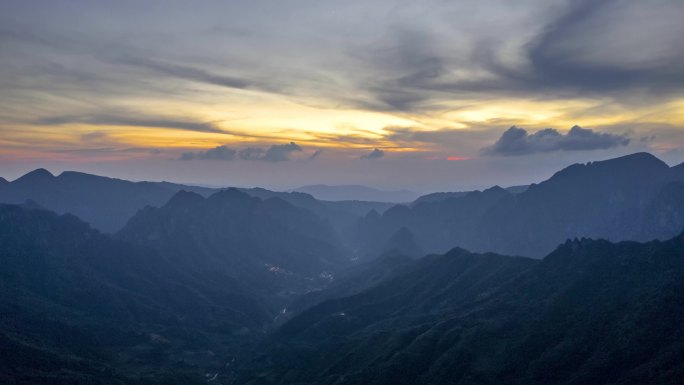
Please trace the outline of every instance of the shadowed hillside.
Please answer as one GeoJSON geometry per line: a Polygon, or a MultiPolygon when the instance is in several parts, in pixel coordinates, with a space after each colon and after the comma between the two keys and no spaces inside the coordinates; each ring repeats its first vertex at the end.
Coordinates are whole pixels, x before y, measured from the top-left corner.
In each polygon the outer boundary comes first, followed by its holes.
{"type": "Polygon", "coordinates": [[[8,384],[111,383],[191,383],[204,369],[223,365],[222,359],[238,351],[240,346],[252,343],[270,322],[272,315],[265,299],[248,290],[240,281],[224,273],[197,274],[147,248],[132,245],[99,233],[73,216],[0,204],[0,313],[0,382],[8,384]]]}
{"type": "Polygon", "coordinates": [[[601,240],[575,240],[564,243],[542,261],[485,254],[474,254],[458,249],[441,256],[427,257],[417,262],[414,267],[361,293],[324,302],[302,313],[285,324],[264,346],[264,354],[244,366],[245,373],[233,383],[264,384],[446,384],[600,384],[679,383],[684,372],[680,358],[684,351],[684,327],[679,321],[684,315],[684,234],[668,241],[644,243],[626,242],[615,244],[601,240]]]}

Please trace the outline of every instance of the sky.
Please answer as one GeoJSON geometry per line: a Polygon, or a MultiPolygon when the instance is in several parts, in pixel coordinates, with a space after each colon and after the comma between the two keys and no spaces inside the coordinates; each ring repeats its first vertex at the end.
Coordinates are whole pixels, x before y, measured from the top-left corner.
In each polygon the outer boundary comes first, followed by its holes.
{"type": "Polygon", "coordinates": [[[10,180],[41,166],[55,173],[74,170],[134,180],[160,180],[211,185],[258,186],[283,190],[309,184],[361,184],[388,189],[404,188],[420,192],[458,190],[539,182],[571,163],[600,160],[646,150],[672,165],[684,162],[684,2],[677,0],[563,0],[395,1],[257,0],[241,1],[117,0],[0,0],[0,175],[10,180]]]}

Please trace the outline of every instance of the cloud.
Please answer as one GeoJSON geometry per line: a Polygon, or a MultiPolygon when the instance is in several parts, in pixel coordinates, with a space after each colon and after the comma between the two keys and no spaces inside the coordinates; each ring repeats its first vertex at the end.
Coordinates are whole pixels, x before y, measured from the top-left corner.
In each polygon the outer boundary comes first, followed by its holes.
{"type": "Polygon", "coordinates": [[[575,88],[585,91],[620,91],[625,89],[648,88],[664,91],[675,89],[680,91],[684,85],[680,61],[684,60],[684,43],[680,37],[684,32],[684,26],[681,22],[684,12],[681,1],[634,2],[577,0],[570,3],[564,12],[557,18],[548,22],[546,28],[529,43],[527,55],[539,80],[552,87],[575,88]]]}
{"type": "Polygon", "coordinates": [[[265,151],[261,148],[249,147],[250,148],[245,148],[241,150],[240,149],[239,155],[241,159],[246,160],[261,160],[265,151]]]}
{"type": "Polygon", "coordinates": [[[254,160],[272,162],[290,161],[289,155],[293,152],[298,151],[296,152],[302,151],[301,147],[293,142],[281,145],[273,145],[267,149],[255,147],[251,147],[240,150],[239,155],[242,160],[254,160]]]}
{"type": "Polygon", "coordinates": [[[116,62],[149,70],[165,75],[182,79],[231,88],[244,89],[251,87],[254,83],[245,79],[215,74],[199,68],[159,61],[139,56],[123,55],[115,59],[116,62]]]}
{"type": "Polygon", "coordinates": [[[367,159],[372,160],[379,159],[383,157],[384,157],[384,151],[380,149],[376,148],[375,149],[370,152],[370,153],[362,155],[360,158],[363,159],[367,159]]]}
{"type": "Polygon", "coordinates": [[[226,147],[228,146],[223,145],[205,151],[195,152],[187,152],[182,154],[180,160],[213,160],[230,161],[234,160],[237,152],[236,150],[226,147]]]}
{"type": "MultiPolygon", "coordinates": [[[[182,130],[211,133],[221,133],[230,134],[222,130],[211,123],[199,122],[184,120],[150,116],[140,116],[136,117],[111,115],[107,114],[85,114],[83,115],[68,115],[56,116],[40,119],[32,123],[43,125],[85,124],[101,126],[124,126],[173,129],[182,130]]],[[[83,139],[86,139],[85,134],[83,139]]]]}
{"type": "Polygon", "coordinates": [[[103,139],[107,138],[107,133],[100,131],[96,131],[87,133],[81,135],[81,140],[85,142],[97,141],[103,139]]]}
{"type": "Polygon", "coordinates": [[[317,150],[309,156],[308,160],[313,160],[317,158],[322,152],[323,150],[321,149],[319,149],[317,150]]]}
{"type": "MultiPolygon", "coordinates": [[[[248,161],[282,162],[290,160],[290,154],[293,152],[299,152],[303,151],[301,147],[293,142],[279,145],[273,145],[266,149],[258,147],[249,147],[238,150],[230,148],[225,145],[219,146],[205,151],[193,152],[186,152],[181,155],[180,160],[216,160],[231,161],[237,158],[248,161]]],[[[320,154],[322,150],[318,150],[308,158],[313,159],[320,154]]]]}
{"type": "Polygon", "coordinates": [[[512,126],[502,134],[500,138],[491,146],[482,149],[483,154],[492,155],[515,156],[557,151],[572,151],[605,149],[628,145],[630,140],[627,136],[596,132],[590,129],[584,129],[578,126],[572,127],[567,134],[563,134],[552,128],[544,129],[530,134],[524,129],[512,126]]]}
{"type": "MultiPolygon", "coordinates": [[[[680,22],[684,14],[684,7],[680,1],[630,2],[615,1],[574,0],[554,10],[539,11],[536,17],[522,22],[514,16],[494,28],[462,31],[468,38],[466,42],[446,44],[452,38],[442,30],[429,28],[390,28],[373,52],[365,53],[366,66],[361,73],[372,73],[373,77],[356,84],[366,98],[356,102],[362,108],[385,111],[421,112],[439,108],[442,102],[482,100],[489,96],[552,99],[574,97],[592,97],[610,95],[618,103],[629,103],[637,92],[649,91],[648,102],[677,97],[684,88],[684,73],[680,64],[684,58],[684,25],[680,22]],[[514,44],[514,36],[525,37],[522,44],[514,44]],[[529,25],[527,34],[518,28],[523,25],[529,25]],[[383,69],[379,74],[372,66],[383,69]]],[[[644,104],[644,96],[636,98],[640,104],[644,104]]],[[[485,17],[491,12],[483,12],[478,17],[485,17]]]]}
{"type": "MultiPolygon", "coordinates": [[[[78,142],[80,133],[101,130],[114,133],[106,125],[161,128],[151,134],[164,135],[163,128],[249,137],[255,148],[234,155],[239,159],[281,161],[287,159],[306,159],[313,151],[268,154],[269,145],[307,136],[314,145],[366,148],[353,157],[377,147],[387,150],[395,146],[436,153],[474,156],[502,133],[490,128],[532,123],[554,126],[552,122],[592,120],[609,116],[621,125],[651,115],[659,121],[677,122],[680,103],[667,104],[667,98],[680,98],[684,89],[682,1],[670,0],[637,2],[576,0],[547,2],[536,0],[514,5],[507,1],[406,3],[400,6],[382,0],[350,6],[334,3],[309,7],[295,7],[269,0],[268,12],[253,2],[219,3],[200,9],[186,2],[160,7],[155,0],[133,9],[124,5],[109,7],[94,1],[75,10],[55,2],[40,8],[12,1],[0,4],[0,30],[3,89],[0,96],[4,124],[11,120],[35,122],[47,113],[69,115],[43,119],[42,124],[64,124],[60,129],[73,130],[69,123],[92,125],[69,135],[78,142]],[[315,107],[325,121],[353,109],[407,112],[385,115],[370,127],[362,115],[348,114],[348,123],[365,126],[374,133],[335,129],[313,135],[300,128],[303,114],[282,114],[282,102],[315,107]],[[271,129],[251,129],[254,116],[275,116],[271,129]],[[214,115],[237,123],[204,122],[204,112],[215,108],[214,115]],[[393,132],[377,130],[386,124],[419,126],[393,132]],[[122,14],[115,29],[108,28],[107,15],[122,14]],[[115,39],[117,29],[140,38],[115,39]],[[202,18],[182,19],[189,11],[202,13],[202,18]],[[524,115],[550,117],[543,124],[524,115]],[[477,114],[452,113],[483,110],[482,122],[477,114]],[[528,102],[530,107],[517,107],[517,100],[528,102]],[[376,22],[364,23],[361,13],[376,22]],[[122,114],[123,105],[136,110],[122,114]],[[62,26],[79,25],[78,31],[62,26]],[[468,132],[439,127],[465,128],[468,132]],[[494,118],[506,123],[491,123],[494,118]]],[[[109,138],[82,142],[101,147],[125,136],[109,138]]],[[[32,136],[41,135],[42,127],[27,127],[32,136]]]]}
{"type": "Polygon", "coordinates": [[[303,151],[301,147],[293,142],[287,144],[277,145],[273,145],[267,149],[256,147],[251,147],[245,148],[239,151],[239,157],[243,160],[252,160],[272,162],[290,161],[290,154],[294,152],[299,152],[303,151]]]}
{"type": "Polygon", "coordinates": [[[266,152],[262,159],[263,161],[273,162],[288,161],[290,153],[295,152],[301,152],[302,148],[294,142],[289,142],[291,143],[280,145],[274,145],[269,148],[266,152]]]}

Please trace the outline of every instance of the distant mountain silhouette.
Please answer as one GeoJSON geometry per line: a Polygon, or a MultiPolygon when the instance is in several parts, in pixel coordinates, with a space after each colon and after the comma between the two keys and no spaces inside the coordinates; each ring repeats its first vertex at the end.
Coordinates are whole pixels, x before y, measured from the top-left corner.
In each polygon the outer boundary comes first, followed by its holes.
{"type": "Polygon", "coordinates": [[[427,257],[361,293],[328,300],[301,313],[283,325],[268,341],[256,359],[245,361],[234,383],[255,384],[498,384],[638,384],[646,383],[675,384],[681,381],[684,368],[682,361],[684,326],[680,321],[684,314],[684,239],[684,233],[668,241],[644,243],[626,242],[614,244],[607,241],[582,239],[565,242],[542,261],[489,254],[474,254],[457,248],[444,255],[427,257]]]}
{"type": "Polygon", "coordinates": [[[525,191],[516,194],[497,187],[482,192],[460,193],[452,198],[419,200],[411,207],[397,206],[388,210],[381,216],[363,218],[351,232],[352,243],[366,255],[377,255],[377,250],[383,246],[397,230],[405,226],[414,235],[416,243],[427,252],[443,252],[454,246],[460,246],[476,251],[523,255],[540,258],[565,239],[576,237],[599,237],[617,241],[622,240],[646,241],[654,238],[665,239],[681,232],[682,205],[676,202],[677,183],[684,182],[682,165],[671,168],[651,154],[638,153],[632,155],[600,162],[573,165],[560,171],[544,182],[532,185],[525,191]]]}
{"type": "Polygon", "coordinates": [[[227,189],[215,193],[207,198],[192,192],[180,191],[165,205],[159,208],[148,207],[140,211],[117,235],[122,239],[153,248],[162,255],[184,266],[191,271],[204,272],[223,272],[263,295],[273,297],[278,310],[287,303],[292,294],[312,289],[327,283],[326,275],[349,264],[347,253],[330,224],[309,211],[292,205],[279,198],[261,199],[235,189],[227,189]]]}
{"type": "Polygon", "coordinates": [[[468,240],[477,229],[473,228],[473,223],[477,223],[484,213],[506,196],[511,194],[500,187],[496,186],[487,190],[470,192],[460,197],[419,204],[413,207],[398,205],[388,209],[382,216],[375,212],[371,212],[358,222],[356,228],[350,234],[351,241],[361,252],[361,257],[372,257],[380,254],[396,232],[403,227],[409,230],[413,236],[413,241],[417,247],[427,252],[440,252],[468,240]]]}
{"type": "MultiPolygon", "coordinates": [[[[191,186],[165,182],[134,182],[70,171],[66,171],[57,176],[44,169],[37,169],[11,182],[0,182],[0,203],[20,204],[29,199],[50,210],[60,213],[69,213],[77,216],[102,232],[113,233],[121,229],[137,211],[147,206],[161,206],[180,190],[192,191],[206,197],[222,189],[191,186]]],[[[298,207],[305,208],[330,221],[336,228],[344,228],[351,224],[361,215],[372,209],[383,211],[391,205],[386,203],[358,202],[323,202],[315,199],[310,195],[302,193],[275,192],[260,188],[240,189],[253,196],[264,198],[279,197],[298,207]]]]}
{"type": "Polygon", "coordinates": [[[293,191],[306,193],[310,194],[318,199],[332,201],[346,201],[350,200],[401,203],[410,202],[417,198],[417,194],[407,190],[390,191],[382,190],[360,185],[337,185],[333,186],[329,185],[320,184],[316,185],[304,186],[296,189],[293,191]]]}
{"type": "Polygon", "coordinates": [[[186,189],[207,195],[214,190],[206,188],[185,186],[162,182],[133,182],[76,172],[66,171],[55,177],[45,169],[37,169],[9,183],[0,185],[0,202],[18,204],[30,199],[47,208],[59,213],[70,213],[88,222],[102,231],[113,232],[118,230],[140,209],[146,206],[163,204],[181,189],[186,189]]]}
{"type": "Polygon", "coordinates": [[[382,249],[382,254],[390,253],[394,253],[405,256],[416,258],[423,256],[425,254],[423,249],[416,243],[414,236],[406,227],[403,227],[394,233],[382,249]]]}
{"type": "Polygon", "coordinates": [[[391,203],[383,202],[361,201],[332,201],[320,200],[307,193],[299,192],[277,192],[261,188],[242,188],[238,190],[262,199],[276,198],[280,198],[297,207],[304,208],[308,210],[322,218],[329,220],[332,225],[338,230],[342,230],[355,222],[359,217],[364,215],[371,210],[377,210],[383,212],[394,205],[391,203]]]}
{"type": "MultiPolygon", "coordinates": [[[[461,192],[439,192],[428,194],[421,196],[411,203],[411,207],[421,203],[435,202],[453,198],[460,198],[465,196],[471,193],[477,191],[463,191],[461,192]]],[[[526,191],[529,187],[529,185],[521,185],[519,186],[513,186],[505,188],[505,190],[511,193],[516,194],[526,191]]]]}

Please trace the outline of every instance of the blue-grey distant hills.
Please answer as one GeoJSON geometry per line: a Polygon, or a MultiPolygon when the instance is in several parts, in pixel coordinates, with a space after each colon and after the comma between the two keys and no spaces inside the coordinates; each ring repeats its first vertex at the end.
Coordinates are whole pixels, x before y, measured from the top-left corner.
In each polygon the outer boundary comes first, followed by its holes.
{"type": "Polygon", "coordinates": [[[222,272],[261,293],[272,298],[280,298],[280,307],[290,294],[299,291],[303,292],[326,280],[325,275],[350,264],[349,255],[330,223],[307,210],[295,206],[278,197],[262,199],[235,189],[226,189],[215,193],[206,198],[197,193],[180,191],[167,203],[160,207],[148,207],[138,212],[117,235],[121,239],[156,250],[160,254],[189,270],[215,272],[222,272]]]}
{"type": "Polygon", "coordinates": [[[623,240],[647,241],[653,239],[666,239],[679,233],[684,227],[684,164],[671,167],[649,153],[638,153],[610,160],[572,165],[558,172],[549,179],[538,184],[533,184],[521,192],[513,192],[496,186],[485,190],[427,199],[421,198],[411,205],[398,205],[382,213],[371,213],[358,222],[350,237],[356,248],[369,256],[379,255],[387,242],[400,230],[410,232],[417,246],[426,252],[442,253],[457,246],[480,252],[488,251],[541,258],[566,239],[577,237],[598,237],[616,241],[623,240]]]}
{"type": "MultiPolygon", "coordinates": [[[[600,237],[616,241],[665,239],[677,233],[684,224],[684,209],[681,197],[684,190],[684,165],[670,167],[649,153],[639,153],[601,162],[573,165],[560,171],[549,179],[538,184],[508,188],[493,187],[482,191],[433,193],[421,197],[403,205],[381,202],[348,200],[340,201],[319,200],[310,194],[299,192],[277,192],[259,188],[239,189],[249,195],[263,199],[278,197],[298,208],[305,209],[331,224],[344,243],[360,257],[372,257],[382,254],[390,243],[397,243],[406,235],[410,236],[410,248],[428,253],[433,252],[442,253],[456,246],[482,252],[487,251],[541,257],[567,238],[578,237],[600,237]]],[[[101,231],[113,233],[119,230],[140,210],[148,206],[160,207],[182,189],[206,197],[222,190],[164,182],[134,182],[70,171],[55,176],[43,169],[38,169],[10,182],[0,182],[0,203],[24,204],[28,199],[38,206],[57,212],[76,215],[101,231]]]]}
{"type": "MultiPolygon", "coordinates": [[[[220,188],[209,188],[165,182],[136,182],[70,171],[66,171],[56,176],[44,169],[37,169],[11,182],[0,181],[0,203],[21,204],[29,200],[58,213],[69,213],[77,216],[101,231],[112,233],[120,230],[137,211],[147,206],[160,206],[166,203],[173,195],[182,190],[199,194],[205,197],[221,190],[220,188]]],[[[373,209],[383,211],[392,205],[388,203],[364,202],[322,202],[307,194],[296,192],[277,192],[259,188],[243,188],[239,190],[261,199],[279,197],[296,206],[305,208],[330,221],[336,226],[346,226],[358,217],[373,209]]]]}
{"type": "Polygon", "coordinates": [[[361,185],[331,185],[319,184],[300,187],[293,191],[310,194],[318,199],[332,201],[342,201],[346,200],[369,201],[399,203],[405,203],[410,202],[418,198],[419,194],[406,190],[397,190],[393,191],[383,190],[361,185]]]}
{"type": "Polygon", "coordinates": [[[77,216],[103,231],[112,232],[118,230],[140,209],[148,205],[161,205],[170,199],[176,192],[183,189],[206,195],[215,190],[201,187],[187,186],[164,182],[134,182],[118,179],[98,176],[77,172],[66,171],[57,176],[44,169],[37,169],[13,181],[0,185],[0,202],[5,203],[18,204],[31,200],[50,210],[60,213],[69,213],[77,216]]]}
{"type": "MultiPolygon", "coordinates": [[[[437,192],[424,195],[419,197],[411,203],[411,207],[421,203],[436,202],[441,201],[447,199],[464,197],[465,196],[476,191],[477,190],[471,191],[445,192],[437,192]]],[[[507,191],[511,193],[520,193],[526,191],[529,187],[529,185],[520,185],[518,186],[514,186],[503,188],[507,191]]]]}
{"type": "Polygon", "coordinates": [[[133,182],[69,172],[56,176],[40,169],[11,182],[0,182],[0,198],[18,203],[0,205],[0,383],[15,384],[345,384],[678,384],[683,376],[684,297],[684,165],[670,167],[650,154],[641,153],[611,160],[570,166],[543,182],[517,191],[496,187],[482,191],[434,196],[405,206],[355,201],[322,201],[302,192],[285,193],[259,189],[211,189],[165,183],[133,182]],[[110,229],[113,234],[103,234],[82,220],[110,229]],[[597,238],[640,240],[615,243],[597,238]]]}

